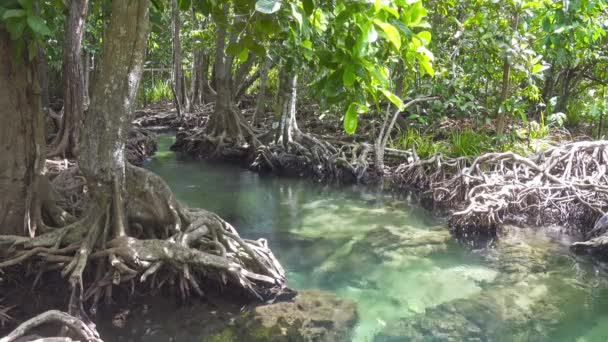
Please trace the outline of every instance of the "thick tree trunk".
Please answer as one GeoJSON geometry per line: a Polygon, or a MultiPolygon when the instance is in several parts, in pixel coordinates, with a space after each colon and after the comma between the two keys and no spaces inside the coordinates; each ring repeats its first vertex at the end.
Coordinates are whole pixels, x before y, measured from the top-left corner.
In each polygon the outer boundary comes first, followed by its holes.
{"type": "Polygon", "coordinates": [[[185,103],[185,96],[184,77],[182,63],[180,32],[180,23],[178,1],[176,0],[171,0],[172,26],[173,70],[174,81],[173,82],[175,100],[174,98],[175,104],[178,109],[178,115],[182,115],[181,110],[185,103]]]}
{"type": "Polygon", "coordinates": [[[84,71],[82,59],[82,42],[84,35],[85,22],[88,5],[88,0],[71,0],[69,3],[68,17],[65,23],[65,33],[63,55],[63,65],[64,111],[62,124],[49,152],[49,156],[52,156],[64,154],[70,157],[77,156],[85,102],[85,92],[84,71]]]}
{"type": "Polygon", "coordinates": [[[31,235],[35,229],[36,219],[36,190],[45,157],[44,127],[37,71],[37,60],[30,61],[25,53],[16,61],[11,57],[14,45],[24,42],[12,42],[7,32],[0,28],[0,85],[0,148],[2,152],[0,156],[0,228],[0,235],[23,235],[29,230],[31,235]]]}
{"type": "Polygon", "coordinates": [[[283,70],[282,69],[279,79],[279,108],[281,108],[281,117],[278,128],[276,132],[275,139],[275,143],[282,145],[285,150],[288,150],[289,145],[300,132],[297,124],[296,117],[297,85],[297,74],[283,70]]]}
{"type": "MultiPolygon", "coordinates": [[[[240,124],[241,122],[240,114],[234,106],[231,85],[231,79],[232,59],[226,53],[226,44],[227,28],[225,23],[218,23],[216,33],[217,40],[216,49],[215,64],[214,68],[215,72],[216,99],[215,110],[209,121],[207,128],[207,133],[213,136],[226,136],[236,138],[241,141],[243,136],[240,124]]],[[[227,7],[224,11],[227,12],[227,7]]]]}
{"type": "Polygon", "coordinates": [[[93,88],[91,104],[86,116],[82,144],[82,150],[78,157],[79,166],[86,178],[96,202],[103,209],[108,202],[112,193],[115,232],[114,236],[121,236],[125,234],[123,198],[126,187],[126,170],[125,145],[131,122],[131,116],[143,68],[148,30],[148,0],[131,0],[129,1],[113,1],[110,23],[104,43],[99,73],[93,88]]]}

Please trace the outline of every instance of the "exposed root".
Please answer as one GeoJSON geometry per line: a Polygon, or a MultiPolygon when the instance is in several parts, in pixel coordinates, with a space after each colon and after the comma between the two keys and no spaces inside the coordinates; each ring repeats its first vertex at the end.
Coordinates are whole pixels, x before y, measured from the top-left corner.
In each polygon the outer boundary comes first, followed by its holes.
{"type": "Polygon", "coordinates": [[[328,181],[366,183],[375,178],[371,172],[373,149],[371,145],[365,143],[361,144],[341,143],[333,142],[298,131],[290,142],[286,142],[287,146],[277,143],[260,146],[257,151],[256,158],[251,167],[259,171],[268,171],[279,174],[285,174],[297,176],[310,175],[319,180],[328,181]]]}
{"type": "Polygon", "coordinates": [[[152,155],[157,150],[157,146],[154,133],[145,129],[134,127],[129,132],[126,147],[126,155],[129,162],[135,165],[142,165],[146,158],[152,155]]]}
{"type": "Polygon", "coordinates": [[[154,129],[194,129],[198,127],[204,127],[208,120],[210,114],[214,112],[215,108],[215,103],[211,102],[201,106],[197,106],[196,110],[188,113],[183,113],[179,117],[175,111],[170,111],[167,109],[155,112],[148,110],[142,110],[136,111],[136,118],[133,122],[133,126],[154,129]]]}
{"type": "Polygon", "coordinates": [[[210,135],[203,129],[192,129],[194,130],[178,132],[176,138],[176,142],[170,149],[185,153],[195,158],[204,159],[215,159],[231,161],[236,161],[247,160],[251,153],[252,145],[242,136],[230,137],[225,133],[221,133],[217,135],[210,135]]]}
{"type": "Polygon", "coordinates": [[[70,332],[76,337],[76,341],[87,342],[102,342],[97,332],[94,328],[90,327],[82,321],[63,312],[55,310],[51,310],[43,313],[28,320],[20,325],[8,335],[0,340],[0,342],[29,341],[74,341],[70,338],[65,337],[49,338],[42,338],[38,336],[25,336],[28,332],[42,325],[53,323],[67,327],[70,332]]]}
{"type": "Polygon", "coordinates": [[[608,177],[606,173],[608,162],[608,141],[583,141],[555,147],[529,157],[524,157],[511,152],[485,154],[472,161],[464,158],[450,159],[437,155],[427,160],[420,160],[416,158],[413,162],[399,166],[394,173],[402,185],[429,189],[435,203],[456,209],[450,220],[450,227],[455,231],[467,234],[494,232],[505,221],[523,221],[538,225],[557,224],[571,225],[580,228],[583,233],[588,233],[593,222],[608,209],[608,177]]]}
{"type": "Polygon", "coordinates": [[[82,302],[92,298],[94,306],[104,293],[108,296],[113,286],[123,283],[131,284],[137,279],[142,282],[151,280],[152,286],[176,285],[184,297],[195,294],[202,295],[206,286],[227,286],[234,290],[240,290],[258,300],[269,300],[280,294],[285,286],[285,273],[263,239],[257,241],[242,239],[233,227],[215,214],[204,210],[187,208],[179,202],[161,178],[147,170],[132,166],[127,166],[127,197],[123,201],[120,196],[102,196],[107,199],[103,208],[97,202],[90,204],[79,220],[60,228],[48,228],[47,232],[34,237],[0,236],[0,246],[5,252],[0,263],[0,272],[25,262],[35,263],[42,272],[60,267],[63,275],[69,279],[73,292],[70,314],[81,315],[82,302]],[[128,222],[125,228],[116,229],[120,224],[123,210],[128,222]],[[87,266],[97,264],[94,270],[87,266]]]}

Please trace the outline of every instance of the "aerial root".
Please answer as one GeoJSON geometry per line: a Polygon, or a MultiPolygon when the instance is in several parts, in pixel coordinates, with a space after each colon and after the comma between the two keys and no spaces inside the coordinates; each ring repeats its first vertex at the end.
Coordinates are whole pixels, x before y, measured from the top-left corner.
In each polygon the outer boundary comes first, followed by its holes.
{"type": "Polygon", "coordinates": [[[247,142],[244,136],[233,137],[223,132],[213,135],[209,134],[203,129],[193,129],[193,130],[178,133],[176,141],[172,148],[174,150],[186,153],[197,158],[206,159],[211,159],[232,160],[237,161],[246,159],[251,152],[251,144],[247,142]]]}
{"type": "Polygon", "coordinates": [[[369,181],[371,160],[373,156],[373,147],[367,143],[357,144],[334,141],[331,142],[320,137],[298,131],[292,140],[286,143],[286,147],[280,143],[274,143],[258,147],[255,161],[251,164],[252,169],[270,171],[274,173],[283,173],[300,175],[304,173],[311,175],[317,179],[325,181],[351,182],[364,183],[369,181]]]}
{"type": "Polygon", "coordinates": [[[77,341],[86,342],[102,342],[96,330],[86,324],[81,320],[66,313],[56,310],[52,310],[43,313],[28,320],[21,324],[8,335],[0,340],[0,342],[29,341],[65,341],[73,341],[73,339],[67,337],[41,338],[38,336],[26,336],[27,333],[41,325],[52,323],[59,324],[68,328],[69,332],[71,332],[77,341]]]}
{"type": "Polygon", "coordinates": [[[608,206],[608,177],[606,173],[608,162],[608,141],[585,141],[558,146],[528,157],[524,157],[512,152],[483,154],[472,161],[466,158],[450,159],[438,154],[426,160],[417,159],[410,163],[401,165],[394,172],[401,185],[428,189],[435,203],[457,210],[451,215],[450,224],[452,229],[461,230],[465,233],[473,233],[496,228],[506,221],[523,221],[537,225],[556,224],[566,224],[578,227],[591,227],[595,219],[603,214],[608,206]]]}

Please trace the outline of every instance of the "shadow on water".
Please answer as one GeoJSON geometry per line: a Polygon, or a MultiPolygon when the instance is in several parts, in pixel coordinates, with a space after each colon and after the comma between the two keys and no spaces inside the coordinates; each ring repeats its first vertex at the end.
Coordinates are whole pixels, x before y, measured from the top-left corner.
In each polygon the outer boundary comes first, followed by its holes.
{"type": "Polygon", "coordinates": [[[165,133],[159,137],[159,152],[145,165],[168,183],[179,199],[190,205],[214,211],[235,226],[244,237],[265,238],[287,271],[290,285],[298,289],[321,288],[358,302],[360,321],[353,336],[354,341],[383,340],[399,340],[604,341],[608,338],[608,307],[605,281],[590,266],[576,262],[569,254],[566,247],[541,234],[523,232],[500,243],[492,250],[470,251],[453,241],[442,222],[409,201],[360,187],[329,187],[303,180],[266,177],[234,166],[182,159],[168,149],[174,138],[165,133]]]}

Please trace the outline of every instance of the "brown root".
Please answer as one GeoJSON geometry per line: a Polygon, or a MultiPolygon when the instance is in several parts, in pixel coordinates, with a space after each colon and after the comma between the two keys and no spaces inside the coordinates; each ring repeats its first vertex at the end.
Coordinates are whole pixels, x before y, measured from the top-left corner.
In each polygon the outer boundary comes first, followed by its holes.
{"type": "Polygon", "coordinates": [[[96,330],[89,326],[79,319],[71,316],[63,312],[55,310],[51,310],[43,313],[28,320],[21,324],[8,335],[5,337],[0,339],[0,342],[28,341],[32,340],[59,341],[72,341],[72,339],[66,337],[48,338],[42,339],[37,336],[25,336],[28,332],[42,325],[53,323],[59,324],[68,328],[69,331],[75,336],[77,341],[88,342],[102,342],[96,330]]]}
{"type": "Polygon", "coordinates": [[[102,206],[96,201],[89,205],[79,220],[60,228],[48,228],[47,232],[34,237],[0,236],[0,247],[6,251],[0,263],[0,272],[26,262],[33,263],[43,270],[61,268],[63,276],[68,278],[73,290],[69,313],[80,316],[83,312],[81,303],[92,298],[94,306],[103,293],[111,293],[111,287],[123,283],[131,284],[137,278],[141,283],[152,277],[152,285],[155,278],[174,279],[178,281],[158,282],[156,287],[175,283],[184,297],[194,294],[203,295],[205,286],[228,286],[234,290],[239,290],[257,300],[269,300],[280,294],[285,287],[285,272],[264,241],[242,239],[234,228],[215,214],[204,210],[187,208],[177,200],[165,182],[158,176],[144,169],[129,165],[126,173],[127,195],[123,200],[118,189],[114,188],[114,196],[100,196],[105,199],[102,206]],[[97,265],[95,272],[89,272],[91,262],[97,265]],[[124,221],[128,222],[124,228],[116,229],[124,221]]]}

